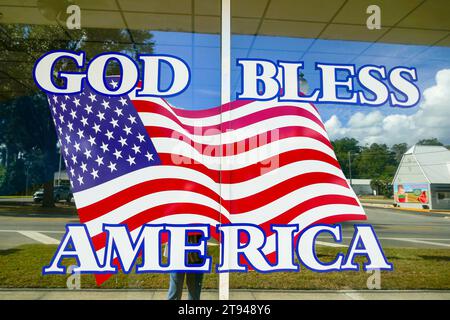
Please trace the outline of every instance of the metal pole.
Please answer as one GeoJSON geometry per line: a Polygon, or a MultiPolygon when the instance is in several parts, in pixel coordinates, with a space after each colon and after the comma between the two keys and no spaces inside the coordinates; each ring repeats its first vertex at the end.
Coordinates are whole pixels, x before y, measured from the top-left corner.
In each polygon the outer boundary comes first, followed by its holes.
{"type": "Polygon", "coordinates": [[[348,157],[349,171],[349,175],[350,187],[352,187],[352,178],[351,163],[351,151],[348,151],[348,157]]]}
{"type": "Polygon", "coordinates": [[[25,197],[28,196],[28,183],[29,167],[30,166],[26,165],[26,180],[25,193],[25,197]]]}
{"type": "MultiPolygon", "coordinates": [[[[230,75],[231,65],[231,7],[230,0],[221,0],[222,7],[221,10],[221,99],[222,105],[226,104],[230,102],[230,92],[231,90],[230,85],[231,79],[230,75]]],[[[219,273],[219,300],[229,300],[229,273],[219,273]]],[[[221,124],[229,120],[229,112],[223,113],[222,111],[221,116],[221,124]]],[[[227,192],[224,188],[229,188],[229,186],[220,183],[220,191],[221,195],[227,192]]],[[[224,251],[222,257],[228,256],[226,250],[228,250],[228,245],[226,245],[220,249],[224,251]]],[[[226,164],[221,156],[221,170],[226,170],[226,164]]],[[[221,242],[221,246],[224,245],[222,237],[221,242]]],[[[221,205],[221,214],[223,209],[221,205]]],[[[229,263],[225,263],[226,266],[229,263]]]]}
{"type": "Polygon", "coordinates": [[[58,175],[58,181],[57,186],[60,186],[61,182],[61,176],[62,160],[62,151],[60,146],[59,164],[58,175]]]}

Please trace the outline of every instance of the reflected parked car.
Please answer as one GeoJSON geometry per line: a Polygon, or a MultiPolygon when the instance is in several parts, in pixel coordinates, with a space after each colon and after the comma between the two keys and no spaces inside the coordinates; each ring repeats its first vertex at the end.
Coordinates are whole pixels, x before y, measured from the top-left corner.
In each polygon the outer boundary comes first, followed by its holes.
{"type": "MultiPolygon", "coordinates": [[[[72,193],[69,187],[67,186],[55,186],[53,192],[54,201],[57,202],[64,200],[68,202],[71,202],[73,197],[72,193]]],[[[39,203],[43,200],[44,190],[42,189],[38,189],[33,195],[33,200],[35,203],[39,203]]]]}

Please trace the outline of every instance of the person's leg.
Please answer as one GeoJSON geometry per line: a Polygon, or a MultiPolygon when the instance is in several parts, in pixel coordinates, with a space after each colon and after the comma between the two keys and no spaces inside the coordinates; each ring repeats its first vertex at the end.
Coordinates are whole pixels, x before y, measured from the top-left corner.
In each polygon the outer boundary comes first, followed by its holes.
{"type": "Polygon", "coordinates": [[[182,294],[183,286],[185,275],[185,273],[181,273],[173,272],[175,273],[170,273],[170,280],[168,294],[167,299],[170,300],[181,300],[182,294]]]}
{"type": "Polygon", "coordinates": [[[201,289],[202,287],[203,273],[187,273],[186,277],[186,281],[188,290],[188,299],[191,300],[200,300],[201,289]]]}

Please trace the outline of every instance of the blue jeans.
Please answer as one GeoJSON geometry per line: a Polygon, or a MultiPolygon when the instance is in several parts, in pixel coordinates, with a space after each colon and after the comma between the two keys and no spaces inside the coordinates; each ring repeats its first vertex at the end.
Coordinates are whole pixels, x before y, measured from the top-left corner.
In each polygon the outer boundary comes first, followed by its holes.
{"type": "Polygon", "coordinates": [[[188,292],[188,300],[200,300],[201,286],[202,288],[203,273],[184,273],[180,272],[178,273],[170,273],[170,281],[168,295],[167,300],[181,300],[183,288],[184,279],[186,276],[186,281],[188,292]]]}

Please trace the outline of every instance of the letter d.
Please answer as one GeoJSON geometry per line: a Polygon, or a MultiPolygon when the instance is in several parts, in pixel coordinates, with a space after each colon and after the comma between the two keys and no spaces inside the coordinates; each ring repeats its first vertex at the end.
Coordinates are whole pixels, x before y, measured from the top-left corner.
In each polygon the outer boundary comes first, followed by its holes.
{"type": "Polygon", "coordinates": [[[173,56],[159,55],[139,55],[139,59],[143,61],[143,77],[141,89],[136,91],[136,96],[149,96],[166,97],[178,94],[185,90],[189,83],[190,79],[190,70],[186,63],[182,60],[173,56]],[[160,85],[162,78],[161,68],[164,63],[171,69],[172,75],[171,82],[168,87],[163,89],[160,85]]]}

